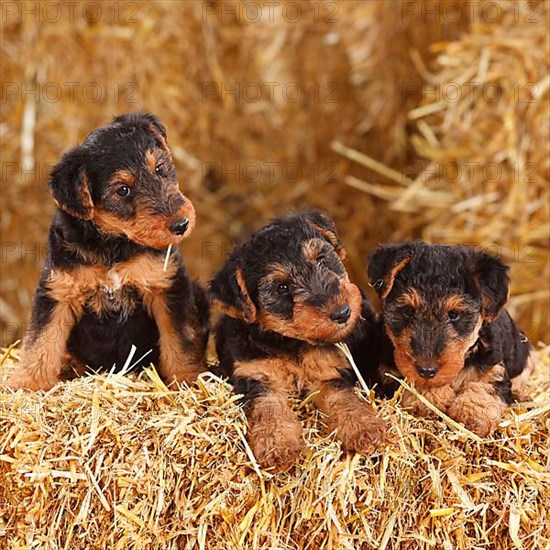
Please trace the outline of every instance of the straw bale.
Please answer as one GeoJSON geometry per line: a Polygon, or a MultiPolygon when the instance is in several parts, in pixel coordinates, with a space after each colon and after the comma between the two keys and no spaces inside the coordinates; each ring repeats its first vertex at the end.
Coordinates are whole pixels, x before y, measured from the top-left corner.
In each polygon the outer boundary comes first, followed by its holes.
{"type": "MultiPolygon", "coordinates": [[[[204,374],[197,386],[177,392],[167,391],[152,368],[139,375],[106,374],[60,384],[46,394],[0,391],[0,546],[7,548],[140,548],[271,549],[450,548],[540,549],[550,544],[548,429],[550,425],[549,380],[550,348],[542,348],[524,401],[508,412],[496,433],[480,442],[441,420],[425,420],[412,417],[400,408],[400,397],[376,403],[377,412],[390,426],[386,448],[369,458],[340,454],[339,445],[322,433],[322,420],[308,402],[295,401],[296,412],[304,423],[307,451],[294,469],[276,475],[258,468],[245,441],[246,422],[228,383],[204,374]]],[[[0,380],[6,377],[16,363],[18,352],[14,349],[4,354],[0,380]]]]}

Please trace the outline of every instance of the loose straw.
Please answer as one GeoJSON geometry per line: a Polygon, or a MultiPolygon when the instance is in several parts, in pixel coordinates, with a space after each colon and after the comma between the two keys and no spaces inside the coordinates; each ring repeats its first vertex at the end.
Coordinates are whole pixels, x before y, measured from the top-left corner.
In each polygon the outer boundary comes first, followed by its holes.
{"type": "Polygon", "coordinates": [[[343,352],[348,361],[352,367],[359,382],[363,390],[369,395],[370,391],[356,364],[354,360],[347,344],[339,342],[335,344],[338,349],[343,352]]]}

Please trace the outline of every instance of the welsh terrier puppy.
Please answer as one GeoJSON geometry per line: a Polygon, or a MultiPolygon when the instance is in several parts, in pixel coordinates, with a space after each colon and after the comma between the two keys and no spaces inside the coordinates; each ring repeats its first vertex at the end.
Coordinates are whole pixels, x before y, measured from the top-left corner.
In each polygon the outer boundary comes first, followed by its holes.
{"type": "Polygon", "coordinates": [[[325,414],[328,430],[334,433],[346,450],[368,453],[384,441],[385,425],[354,392],[355,376],[345,358],[333,344],[357,338],[374,319],[373,312],[357,287],[350,282],[343,264],[345,250],[339,239],[333,222],[319,211],[306,214],[290,215],[277,219],[256,233],[242,246],[233,251],[225,265],[210,283],[212,301],[225,313],[215,330],[217,351],[222,370],[229,372],[236,392],[243,395],[242,400],[249,423],[248,438],[255,457],[262,466],[284,469],[293,463],[304,447],[301,426],[293,414],[288,398],[291,393],[312,394],[313,403],[325,414]]]}
{"type": "Polygon", "coordinates": [[[48,254],[34,299],[30,327],[26,335],[19,365],[6,384],[13,389],[47,390],[62,379],[83,373],[87,365],[93,369],[123,366],[132,345],[136,345],[140,365],[154,363],[167,384],[193,381],[206,366],[205,349],[208,332],[209,305],[204,290],[189,278],[176,245],[191,232],[195,224],[195,211],[191,202],[180,193],[165,129],[154,115],[146,114],[130,114],[115,118],[111,124],[90,133],[82,144],[67,152],[53,170],[49,187],[58,208],[50,228],[48,254]],[[169,245],[175,246],[164,271],[164,263],[169,245]]]}
{"type": "MultiPolygon", "coordinates": [[[[379,361],[376,369],[369,368],[365,374],[372,382],[376,382],[381,393],[389,395],[399,386],[386,373],[407,378],[414,382],[418,391],[441,410],[480,436],[486,436],[496,428],[507,406],[512,403],[512,389],[519,389],[533,368],[529,360],[530,344],[505,309],[510,287],[509,268],[494,257],[464,246],[433,245],[420,242],[380,246],[369,258],[368,271],[372,285],[383,302],[383,322],[379,332],[379,361]]],[[[419,415],[430,415],[429,409],[407,391],[403,405],[419,415]]],[[[366,345],[373,348],[371,340],[366,345]]]]}

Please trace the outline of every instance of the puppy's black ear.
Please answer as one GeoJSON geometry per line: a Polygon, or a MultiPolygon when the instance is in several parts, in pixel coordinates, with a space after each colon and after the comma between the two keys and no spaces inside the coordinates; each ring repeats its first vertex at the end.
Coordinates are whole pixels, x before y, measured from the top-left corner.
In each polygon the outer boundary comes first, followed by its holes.
{"type": "Polygon", "coordinates": [[[83,147],[77,146],[65,154],[60,161],[53,168],[48,186],[49,191],[58,207],[75,217],[87,220],[93,218],[93,203],[90,191],[88,178],[85,167],[86,159],[83,147]]]}
{"type": "Polygon", "coordinates": [[[114,117],[113,124],[119,124],[142,125],[149,126],[150,130],[154,130],[153,133],[159,133],[166,141],[167,135],[166,128],[162,125],[157,117],[150,113],[144,113],[139,112],[135,113],[130,113],[114,117]]]}
{"type": "Polygon", "coordinates": [[[210,298],[211,302],[219,307],[223,312],[231,317],[245,321],[247,323],[254,323],[256,319],[257,313],[256,308],[249,294],[246,284],[242,268],[234,261],[230,259],[216,276],[210,281],[210,298]]]}
{"type": "Polygon", "coordinates": [[[391,291],[395,280],[398,274],[410,261],[413,254],[414,246],[411,242],[404,244],[399,244],[381,245],[367,258],[368,270],[368,275],[372,285],[381,299],[385,299],[391,291]]]}
{"type": "Polygon", "coordinates": [[[160,122],[158,118],[154,115],[149,113],[150,114],[144,114],[143,117],[147,120],[149,124],[159,132],[166,141],[167,138],[167,133],[166,129],[160,122]]]}
{"type": "Polygon", "coordinates": [[[498,259],[488,254],[480,252],[474,252],[473,261],[473,271],[474,285],[480,290],[482,303],[481,314],[484,320],[490,322],[497,318],[507,303],[510,289],[510,282],[509,267],[504,264],[498,259]]]}
{"type": "Polygon", "coordinates": [[[307,224],[322,236],[327,241],[332,245],[343,262],[346,258],[346,251],[343,243],[339,240],[336,227],[333,221],[323,211],[313,211],[303,214],[307,224]]]}

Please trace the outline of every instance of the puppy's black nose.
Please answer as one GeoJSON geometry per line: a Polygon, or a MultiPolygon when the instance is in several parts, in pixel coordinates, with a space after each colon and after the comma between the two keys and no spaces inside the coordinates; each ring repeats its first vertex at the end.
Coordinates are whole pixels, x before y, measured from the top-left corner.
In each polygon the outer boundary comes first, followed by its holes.
{"type": "Polygon", "coordinates": [[[437,367],[433,365],[421,365],[423,366],[418,366],[417,369],[421,377],[426,378],[433,378],[437,373],[437,367]]]}
{"type": "Polygon", "coordinates": [[[189,223],[189,222],[188,218],[183,218],[178,220],[171,225],[170,226],[170,231],[177,235],[183,235],[186,231],[188,227],[189,223]]]}
{"type": "Polygon", "coordinates": [[[330,314],[330,319],[335,322],[340,324],[344,324],[349,318],[351,314],[351,308],[347,305],[339,307],[330,314]]]}

